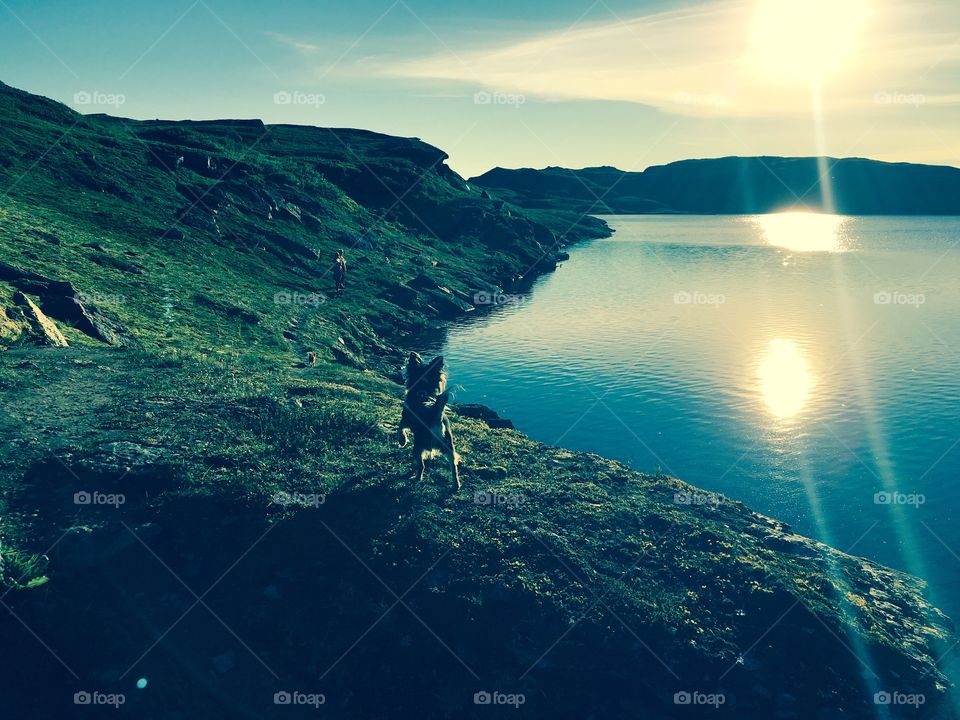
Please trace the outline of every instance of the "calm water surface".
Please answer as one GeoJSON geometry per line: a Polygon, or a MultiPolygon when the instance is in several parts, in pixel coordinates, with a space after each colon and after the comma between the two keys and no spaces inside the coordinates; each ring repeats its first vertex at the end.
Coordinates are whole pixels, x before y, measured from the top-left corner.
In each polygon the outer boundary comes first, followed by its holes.
{"type": "Polygon", "coordinates": [[[831,545],[914,573],[931,581],[931,599],[960,619],[960,285],[960,218],[846,218],[789,214],[748,217],[615,216],[607,218],[616,235],[577,247],[560,271],[540,279],[529,293],[453,329],[445,348],[458,400],[488,403],[537,440],[611,456],[643,471],[659,470],[747,504],[831,545]]]}

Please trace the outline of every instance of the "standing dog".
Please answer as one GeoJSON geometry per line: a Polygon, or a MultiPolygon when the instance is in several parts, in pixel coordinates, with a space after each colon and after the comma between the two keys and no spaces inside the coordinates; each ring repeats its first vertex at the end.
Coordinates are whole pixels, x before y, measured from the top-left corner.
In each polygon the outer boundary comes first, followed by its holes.
{"type": "Polygon", "coordinates": [[[399,447],[404,447],[408,444],[407,429],[413,433],[414,447],[415,480],[423,480],[426,459],[442,454],[446,455],[449,461],[453,485],[457,491],[461,488],[458,469],[459,456],[456,451],[450,422],[445,412],[449,397],[446,391],[446,373],[442,356],[438,356],[426,365],[419,354],[410,352],[406,369],[406,392],[398,434],[399,447]]]}

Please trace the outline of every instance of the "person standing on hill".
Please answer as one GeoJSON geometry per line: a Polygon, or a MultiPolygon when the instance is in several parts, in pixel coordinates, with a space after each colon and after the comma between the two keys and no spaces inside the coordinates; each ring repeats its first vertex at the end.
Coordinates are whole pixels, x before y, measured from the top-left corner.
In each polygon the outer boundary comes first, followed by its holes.
{"type": "Polygon", "coordinates": [[[339,297],[344,292],[347,267],[343,249],[339,249],[336,254],[335,259],[334,276],[336,287],[335,292],[335,296],[339,297]]]}

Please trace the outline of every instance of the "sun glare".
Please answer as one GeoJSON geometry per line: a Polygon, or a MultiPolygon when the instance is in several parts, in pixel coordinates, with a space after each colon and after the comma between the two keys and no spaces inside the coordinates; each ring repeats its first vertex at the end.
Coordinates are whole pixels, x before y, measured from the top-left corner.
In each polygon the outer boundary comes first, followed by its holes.
{"type": "Polygon", "coordinates": [[[750,33],[748,54],[751,65],[756,74],[780,81],[819,81],[843,69],[856,51],[859,37],[868,13],[867,0],[759,0],[754,15],[750,33]]]}
{"type": "Polygon", "coordinates": [[[844,252],[847,248],[841,231],[847,220],[845,216],[830,214],[801,211],[784,212],[751,216],[748,220],[757,226],[768,244],[797,252],[844,252]]]}
{"type": "Polygon", "coordinates": [[[759,367],[760,389],[762,397],[770,412],[778,418],[790,418],[802,410],[813,385],[812,376],[802,355],[793,340],[775,339],[770,342],[767,353],[759,367]]]}

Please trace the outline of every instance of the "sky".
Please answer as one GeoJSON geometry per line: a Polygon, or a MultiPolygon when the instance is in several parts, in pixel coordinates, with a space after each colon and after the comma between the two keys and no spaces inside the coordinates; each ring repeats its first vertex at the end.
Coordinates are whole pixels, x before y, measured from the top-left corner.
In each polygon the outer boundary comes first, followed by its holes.
{"type": "Polygon", "coordinates": [[[81,112],[102,112],[136,118],[200,119],[254,117],[273,122],[361,128],[422,139],[447,151],[452,168],[468,178],[494,167],[615,166],[632,171],[685,158],[736,155],[833,155],[960,166],[960,3],[955,0],[713,0],[702,2],[599,0],[348,0],[166,0],[157,3],[134,0],[0,0],[0,81],[63,102],[81,112]]]}

